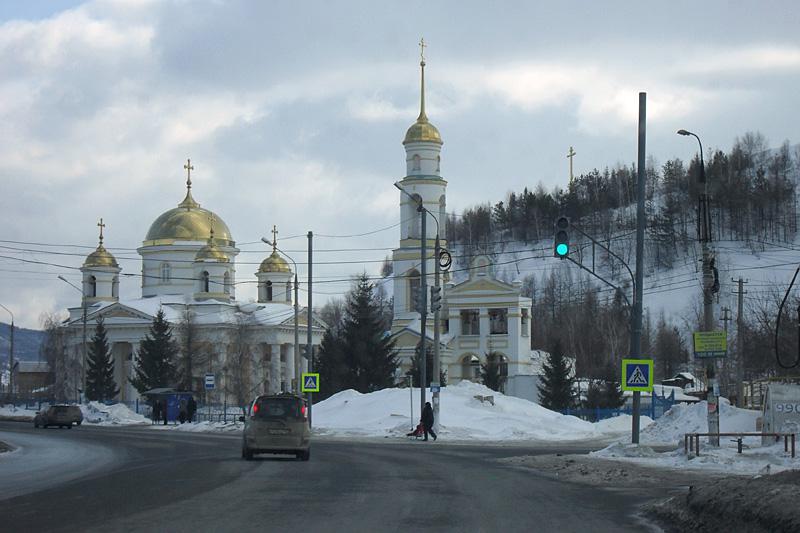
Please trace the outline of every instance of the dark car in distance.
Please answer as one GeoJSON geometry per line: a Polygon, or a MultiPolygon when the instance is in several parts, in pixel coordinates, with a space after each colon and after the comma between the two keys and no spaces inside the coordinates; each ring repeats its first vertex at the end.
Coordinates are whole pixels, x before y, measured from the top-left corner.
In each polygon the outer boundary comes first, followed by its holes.
{"type": "Polygon", "coordinates": [[[291,454],[304,461],[309,460],[311,432],[307,414],[306,400],[298,395],[288,394],[263,395],[256,398],[250,407],[249,416],[240,418],[245,424],[242,445],[242,458],[252,460],[254,454],[291,454]]]}
{"type": "Polygon", "coordinates": [[[78,405],[51,405],[47,410],[35,413],[34,422],[34,427],[37,428],[41,426],[45,428],[49,426],[55,426],[71,428],[73,424],[80,425],[83,420],[83,415],[78,405]]]}

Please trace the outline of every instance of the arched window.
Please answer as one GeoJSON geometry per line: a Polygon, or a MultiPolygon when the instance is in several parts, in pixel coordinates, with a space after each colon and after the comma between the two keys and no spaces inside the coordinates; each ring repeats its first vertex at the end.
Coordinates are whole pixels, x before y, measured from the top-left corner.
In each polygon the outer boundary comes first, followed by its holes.
{"type": "Polygon", "coordinates": [[[170,264],[165,262],[161,266],[161,279],[162,283],[166,283],[170,282],[171,278],[171,268],[170,264]]]}
{"type": "Polygon", "coordinates": [[[437,156],[437,162],[436,171],[439,172],[440,170],[441,157],[439,156],[437,156]]]}
{"type": "Polygon", "coordinates": [[[229,273],[225,271],[224,278],[224,284],[223,288],[225,294],[230,294],[231,290],[230,279],[229,273]]]}
{"type": "Polygon", "coordinates": [[[272,282],[268,280],[266,283],[266,300],[269,301],[273,301],[273,289],[272,282]]]}
{"type": "Polygon", "coordinates": [[[286,286],[286,298],[285,298],[287,302],[291,302],[292,301],[291,290],[291,281],[287,281],[286,286]]]}
{"type": "Polygon", "coordinates": [[[418,301],[420,289],[420,276],[419,272],[415,270],[411,270],[408,274],[408,285],[409,289],[407,301],[408,305],[407,307],[408,311],[418,311],[416,302],[418,301]]]}
{"type": "Polygon", "coordinates": [[[114,298],[118,298],[119,296],[119,280],[118,276],[114,276],[113,280],[112,281],[112,297],[114,298]]]}
{"type": "Polygon", "coordinates": [[[90,276],[89,281],[89,293],[88,293],[90,297],[96,297],[97,295],[97,284],[96,277],[94,276],[90,276]]]}
{"type": "Polygon", "coordinates": [[[206,292],[206,293],[210,292],[209,288],[210,284],[210,279],[209,274],[207,271],[203,271],[201,275],[201,287],[202,291],[200,292],[206,292]]]}
{"type": "Polygon", "coordinates": [[[421,170],[421,159],[419,155],[415,154],[413,157],[413,163],[412,170],[417,171],[421,170]]]}
{"type": "Polygon", "coordinates": [[[410,203],[411,230],[409,238],[421,239],[421,233],[420,224],[421,224],[419,211],[418,213],[417,208],[422,200],[421,195],[415,194],[411,196],[413,199],[410,203]]]}

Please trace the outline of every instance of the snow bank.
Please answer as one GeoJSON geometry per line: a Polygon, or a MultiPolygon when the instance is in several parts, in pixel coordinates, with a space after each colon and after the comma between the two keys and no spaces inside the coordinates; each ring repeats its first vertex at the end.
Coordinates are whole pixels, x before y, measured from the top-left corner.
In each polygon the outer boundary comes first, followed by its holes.
{"type": "MultiPolygon", "coordinates": [[[[607,437],[630,431],[630,417],[624,416],[595,424],[548,410],[532,402],[493,391],[483,385],[463,381],[455,385],[443,388],[440,397],[440,434],[451,440],[495,441],[500,440],[537,440],[548,441],[581,440],[607,437]],[[494,404],[477,398],[493,397],[494,404]]],[[[413,422],[410,416],[412,399],[409,389],[388,388],[365,395],[350,389],[338,393],[313,407],[315,432],[320,434],[350,436],[385,437],[404,436],[419,419],[419,388],[413,389],[413,422]]],[[[650,420],[643,417],[643,426],[650,420]]]]}
{"type": "Polygon", "coordinates": [[[151,423],[150,419],[131,410],[124,404],[116,404],[108,405],[98,402],[93,401],[80,406],[84,417],[84,423],[103,425],[126,425],[149,424],[151,423]]]}
{"type": "Polygon", "coordinates": [[[161,430],[187,432],[216,433],[222,433],[242,431],[245,424],[237,422],[212,422],[204,421],[202,422],[189,422],[182,424],[169,423],[168,425],[158,424],[153,425],[152,428],[156,430],[161,430]]]}
{"type": "MultiPolygon", "coordinates": [[[[684,435],[688,433],[708,433],[707,412],[707,402],[703,401],[693,404],[676,404],[665,414],[643,430],[640,435],[640,442],[651,444],[683,445],[684,435]]],[[[759,411],[742,409],[731,406],[727,399],[720,398],[720,432],[756,432],[756,420],[760,415],[759,411]]]]}

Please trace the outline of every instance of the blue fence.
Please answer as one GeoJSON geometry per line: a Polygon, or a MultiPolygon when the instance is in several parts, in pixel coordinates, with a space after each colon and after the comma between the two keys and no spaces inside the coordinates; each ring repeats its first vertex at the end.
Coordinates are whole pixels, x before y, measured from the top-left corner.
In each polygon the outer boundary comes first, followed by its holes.
{"type": "MultiPolygon", "coordinates": [[[[622,415],[633,415],[633,409],[631,405],[626,405],[619,408],[584,408],[566,409],[561,411],[562,414],[574,416],[585,420],[594,422],[622,415]]],[[[647,416],[654,420],[662,416],[666,412],[675,404],[674,391],[668,396],[663,396],[654,395],[642,398],[640,409],[640,415],[647,416]]]]}

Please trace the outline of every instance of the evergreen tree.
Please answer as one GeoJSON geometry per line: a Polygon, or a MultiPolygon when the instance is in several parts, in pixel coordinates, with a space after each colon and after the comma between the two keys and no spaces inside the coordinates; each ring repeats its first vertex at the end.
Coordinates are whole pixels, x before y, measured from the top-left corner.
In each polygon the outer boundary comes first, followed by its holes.
{"type": "Polygon", "coordinates": [[[89,345],[86,380],[86,398],[91,401],[104,401],[111,400],[120,393],[114,379],[114,364],[107,341],[103,318],[99,317],[97,321],[96,329],[89,345]]]}
{"type": "Polygon", "coordinates": [[[481,365],[480,374],[482,383],[487,387],[495,391],[500,391],[504,379],[501,370],[502,360],[502,356],[495,352],[486,353],[486,363],[481,365]]]}
{"type": "Polygon", "coordinates": [[[327,328],[324,334],[318,351],[314,357],[314,370],[320,374],[320,392],[315,395],[315,399],[322,400],[346,388],[345,383],[345,366],[341,339],[339,336],[339,328],[335,326],[327,328]]]}
{"type": "Polygon", "coordinates": [[[330,388],[326,391],[330,394],[349,388],[365,393],[392,386],[397,366],[397,353],[387,331],[388,327],[373,286],[366,274],[362,274],[355,282],[353,289],[348,294],[344,316],[340,327],[327,330],[320,351],[318,360],[321,377],[324,383],[323,371],[331,379],[330,388]]]}
{"type": "MultiPolygon", "coordinates": [[[[421,344],[418,344],[411,362],[411,368],[406,372],[406,376],[412,376],[412,383],[414,387],[420,387],[421,353],[421,344]]],[[[433,355],[431,346],[426,344],[426,387],[430,387],[433,377],[433,355]]],[[[441,387],[445,387],[447,383],[447,371],[440,368],[439,382],[441,387]]]]}
{"type": "Polygon", "coordinates": [[[558,411],[570,408],[574,405],[573,380],[570,376],[572,369],[567,359],[563,353],[560,340],[556,340],[543,365],[543,374],[541,378],[541,386],[539,390],[539,402],[545,408],[558,411]]]}
{"type": "Polygon", "coordinates": [[[174,386],[177,380],[175,363],[179,350],[172,336],[172,331],[161,308],[154,319],[149,332],[141,343],[136,358],[134,377],[130,379],[131,384],[141,393],[154,388],[174,386]]]}

